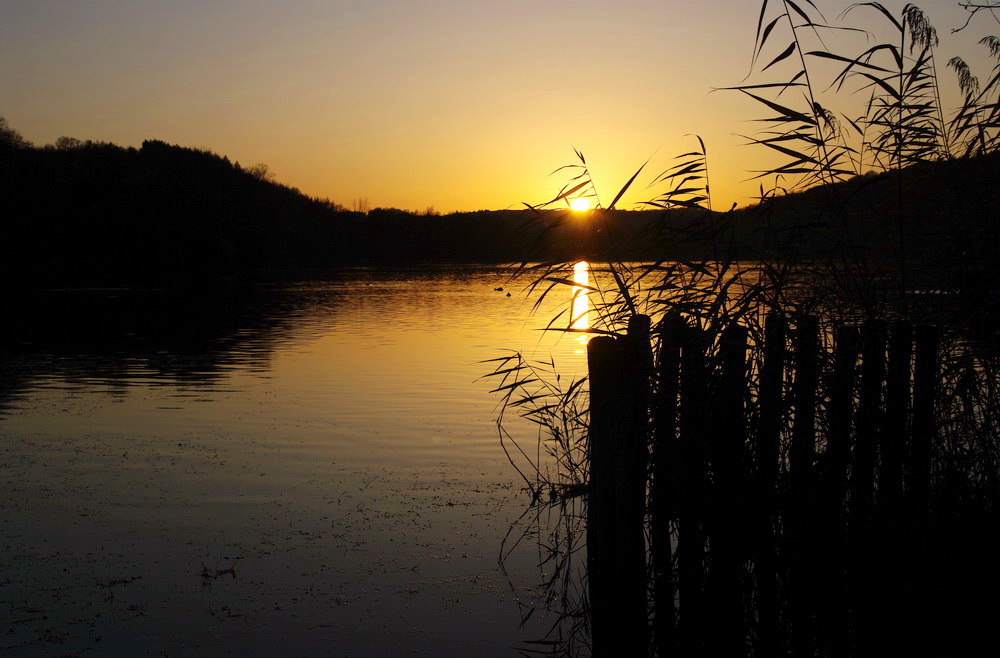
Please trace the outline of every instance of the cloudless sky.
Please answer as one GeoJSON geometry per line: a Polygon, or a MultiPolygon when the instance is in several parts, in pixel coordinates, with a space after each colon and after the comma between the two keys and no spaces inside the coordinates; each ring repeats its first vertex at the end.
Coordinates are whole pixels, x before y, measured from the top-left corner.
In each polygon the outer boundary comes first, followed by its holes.
{"type": "MultiPolygon", "coordinates": [[[[346,205],[363,196],[373,206],[446,211],[503,208],[550,199],[565,179],[548,172],[575,161],[573,146],[585,153],[605,204],[642,163],[653,158],[629,200],[648,199],[657,191],[644,186],[678,154],[696,146],[689,134],[701,134],[708,145],[716,209],[750,202],[758,182],[741,182],[771,159],[738,136],[758,129],[752,120],[770,113],[734,92],[711,92],[712,88],[739,84],[748,71],[760,4],[750,0],[509,0],[502,2],[465,0],[0,0],[0,116],[38,146],[65,135],[138,147],[145,138],[210,149],[245,165],[267,163],[281,182],[346,205]]],[[[921,2],[941,36],[937,67],[946,87],[946,110],[959,102],[946,59],[961,54],[985,82],[993,65],[976,41],[985,34],[1000,34],[1000,25],[985,14],[957,36],[949,33],[966,20],[955,0],[921,2]]],[[[873,29],[882,24],[874,13],[857,10],[845,22],[873,29]]],[[[852,55],[864,47],[863,37],[846,35],[829,40],[852,55]]],[[[831,23],[851,3],[814,0],[831,23]]],[[[750,81],[775,81],[789,70],[778,66],[750,81]]],[[[778,54],[789,40],[776,30],[768,55],[778,54]]],[[[884,2],[897,16],[904,2],[884,2]]],[[[840,95],[847,106],[860,98],[840,95]]]]}

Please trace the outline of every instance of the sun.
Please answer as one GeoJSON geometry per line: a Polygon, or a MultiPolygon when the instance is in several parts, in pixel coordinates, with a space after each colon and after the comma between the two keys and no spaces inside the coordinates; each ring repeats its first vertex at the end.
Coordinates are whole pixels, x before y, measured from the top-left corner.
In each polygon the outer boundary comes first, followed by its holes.
{"type": "Polygon", "coordinates": [[[571,208],[575,211],[582,212],[587,210],[591,207],[588,199],[581,197],[574,199],[571,203],[571,208]]]}

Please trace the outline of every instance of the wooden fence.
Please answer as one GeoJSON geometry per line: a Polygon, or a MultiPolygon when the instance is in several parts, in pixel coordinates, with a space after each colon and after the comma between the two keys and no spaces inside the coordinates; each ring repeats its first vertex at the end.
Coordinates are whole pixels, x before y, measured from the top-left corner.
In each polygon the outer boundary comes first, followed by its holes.
{"type": "Polygon", "coordinates": [[[596,337],[588,345],[591,409],[587,549],[592,650],[594,656],[752,656],[879,655],[880,640],[908,624],[911,574],[922,565],[919,548],[929,503],[938,343],[936,328],[872,321],[861,327],[844,326],[824,336],[815,317],[801,317],[791,326],[776,314],[766,319],[762,344],[748,345],[747,329],[732,325],[710,343],[705,332],[674,315],[657,327],[655,367],[648,317],[634,316],[625,337],[596,337]]]}

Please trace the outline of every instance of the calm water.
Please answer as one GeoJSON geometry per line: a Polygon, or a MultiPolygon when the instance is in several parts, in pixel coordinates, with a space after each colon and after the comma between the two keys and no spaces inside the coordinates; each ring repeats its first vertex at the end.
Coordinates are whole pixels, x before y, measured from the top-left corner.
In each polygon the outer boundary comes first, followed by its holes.
{"type": "MultiPolygon", "coordinates": [[[[585,371],[582,341],[537,331],[552,311],[551,305],[529,318],[530,303],[516,286],[499,292],[506,275],[491,267],[400,271],[354,270],[332,279],[180,296],[156,291],[56,290],[14,305],[3,333],[0,394],[0,540],[3,551],[1,648],[18,655],[62,655],[90,649],[101,655],[239,655],[434,656],[513,655],[517,642],[543,635],[544,619],[520,631],[519,602],[530,601],[538,575],[531,547],[512,556],[505,574],[496,565],[501,540],[527,504],[518,476],[501,452],[493,422],[497,412],[483,362],[515,347],[555,358],[565,376],[585,371]]],[[[533,447],[534,430],[525,423],[517,431],[533,447]]]]}

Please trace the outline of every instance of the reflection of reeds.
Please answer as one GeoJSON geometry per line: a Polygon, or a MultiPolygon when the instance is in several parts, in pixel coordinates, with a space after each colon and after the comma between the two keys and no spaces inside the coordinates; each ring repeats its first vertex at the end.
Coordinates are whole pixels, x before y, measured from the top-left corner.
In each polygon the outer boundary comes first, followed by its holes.
{"type": "MultiPolygon", "coordinates": [[[[593,302],[589,333],[622,339],[637,314],[652,317],[652,356],[660,373],[694,368],[682,337],[696,331],[704,380],[695,385],[670,375],[655,377],[648,408],[646,523],[653,649],[661,655],[700,655],[723,646],[736,655],[960,654],[987,630],[984,611],[970,603],[975,588],[1000,586],[1000,569],[987,557],[1000,546],[996,520],[1000,507],[1000,377],[996,340],[973,329],[960,313],[934,315],[938,328],[918,327],[912,341],[903,320],[920,321],[924,310],[908,283],[926,263],[915,262],[907,246],[906,186],[900,170],[942,160],[981,157],[996,153],[998,75],[981,89],[961,60],[949,63],[959,74],[965,102],[951,121],[944,120],[934,54],[938,39],[925,14],[911,4],[897,17],[876,2],[856,5],[887,22],[896,38],[847,57],[827,48],[818,34],[857,29],[827,26],[814,4],[762,3],[752,62],[763,72],[795,64],[785,80],[732,86],[768,109],[767,130],[748,139],[787,159],[760,172],[762,213],[783,190],[822,186],[817,220],[764,227],[763,252],[738,254],[732,213],[712,213],[705,145],[683,155],[652,184],[667,188],[646,204],[665,211],[647,235],[662,246],[663,261],[635,265],[616,260],[614,226],[598,202],[590,229],[577,233],[576,255],[593,263],[588,295],[593,302]],[[871,254],[866,248],[872,230],[853,219],[870,212],[835,184],[871,169],[894,172],[895,207],[881,209],[894,224],[893,254],[871,254]],[[840,65],[829,86],[839,93],[858,81],[869,97],[863,117],[850,118],[821,105],[816,62],[840,65]],[[798,246],[811,240],[827,246],[828,258],[804,262],[798,246]],[[675,257],[689,244],[711,245],[712,257],[697,261],[675,257]],[[712,452],[721,438],[740,437],[728,452],[712,452]],[[920,642],[906,636],[915,623],[925,630],[920,642]],[[739,467],[726,467],[731,452],[745,456],[739,467]],[[715,414],[726,399],[737,414],[715,414]],[[691,404],[706,408],[699,421],[690,415],[691,404]],[[788,40],[771,51],[783,28],[788,40]],[[726,392],[738,376],[741,393],[726,392]]],[[[498,423],[506,451],[514,445],[532,492],[531,533],[545,548],[546,564],[561,577],[546,580],[544,601],[560,612],[543,648],[573,656],[591,646],[590,603],[579,558],[568,568],[593,501],[592,382],[580,378],[563,387],[554,363],[530,363],[519,354],[496,360],[504,411],[517,411],[542,427],[538,446],[530,451],[498,423]]],[[[970,277],[988,264],[967,241],[958,251],[972,256],[948,265],[947,296],[959,301],[996,283],[970,277]]],[[[557,226],[567,216],[555,207],[576,193],[599,199],[580,152],[573,177],[550,203],[531,207],[542,226],[557,226]]],[[[519,266],[538,299],[573,284],[570,262],[519,266]]],[[[965,221],[963,199],[941,199],[956,212],[940,221],[953,228],[965,221]]],[[[548,330],[577,331],[569,309],[548,322],[548,330]]],[[[635,182],[642,168],[617,193],[610,209],[635,182]]],[[[983,42],[998,57],[1000,41],[983,42]]]]}

